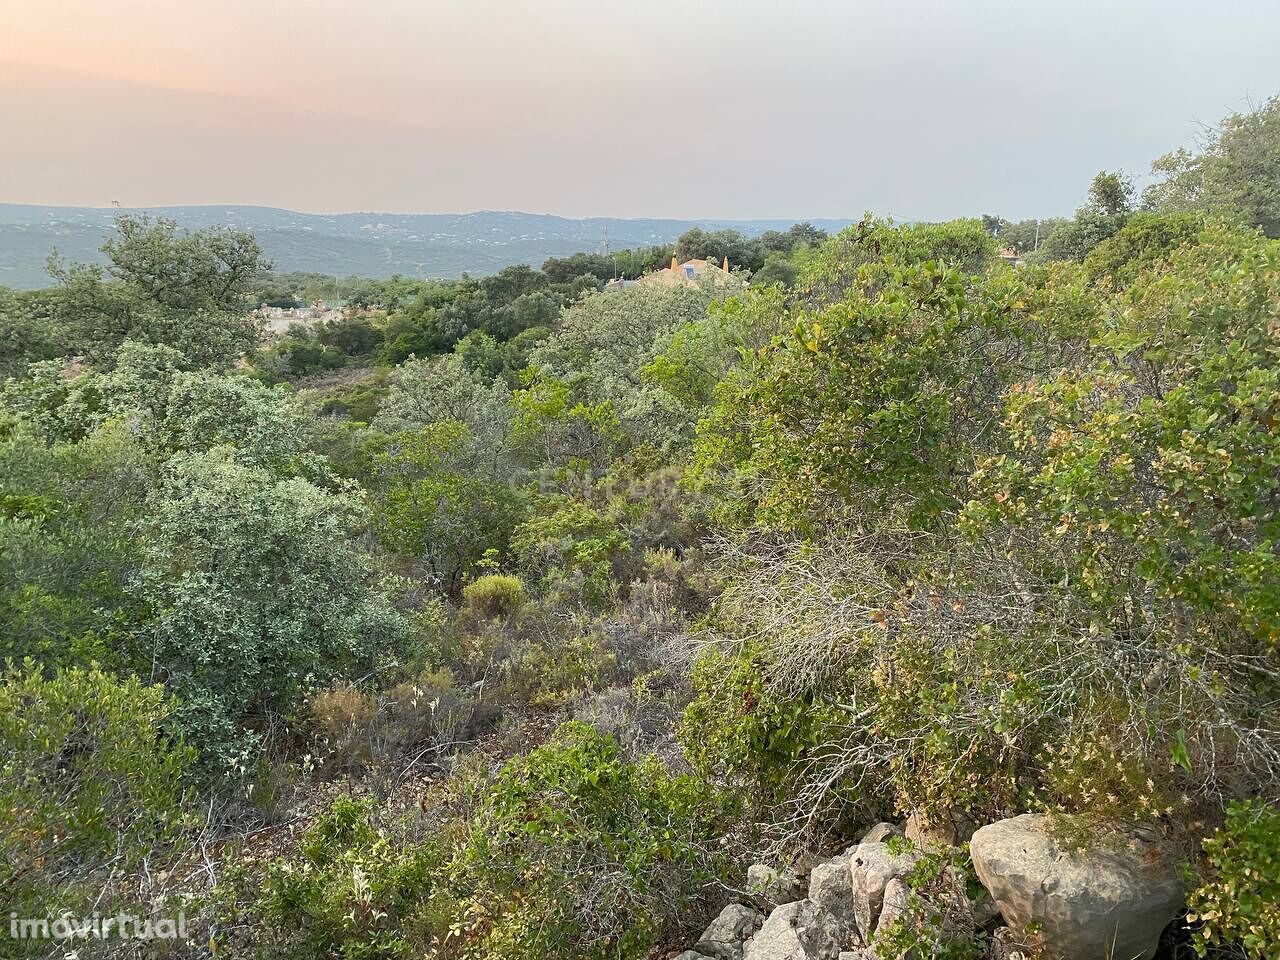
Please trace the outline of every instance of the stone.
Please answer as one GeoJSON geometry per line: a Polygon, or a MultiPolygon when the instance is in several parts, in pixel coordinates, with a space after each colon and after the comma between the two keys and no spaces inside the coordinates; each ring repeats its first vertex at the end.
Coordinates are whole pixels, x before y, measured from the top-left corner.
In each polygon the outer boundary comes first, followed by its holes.
{"type": "Polygon", "coordinates": [[[717,960],[743,960],[743,943],[753,935],[765,921],[764,915],[754,908],[735,903],[726,906],[704,931],[693,949],[717,960]]]}
{"type": "Polygon", "coordinates": [[[866,944],[871,943],[882,908],[885,887],[891,879],[905,877],[918,861],[919,853],[908,849],[900,853],[891,853],[885,842],[859,844],[850,851],[855,923],[862,940],[866,944]]]}
{"type": "Polygon", "coordinates": [[[1162,931],[1175,918],[1185,901],[1175,856],[1156,841],[1135,836],[1099,839],[1090,849],[1078,852],[1061,848],[1051,836],[1045,816],[1026,814],[982,827],[971,837],[970,852],[977,875],[997,904],[1006,924],[1016,933],[1034,932],[1034,943],[1046,956],[1066,960],[1152,960],[1162,931]]]}
{"type": "Polygon", "coordinates": [[[749,867],[747,873],[747,890],[751,894],[774,906],[797,901],[804,898],[805,894],[804,884],[800,877],[789,870],[779,870],[762,863],[756,863],[749,867]]]}
{"type": "Polygon", "coordinates": [[[884,929],[906,914],[910,908],[912,892],[910,888],[902,879],[895,877],[887,882],[884,888],[881,911],[876,924],[876,931],[884,929]]]}
{"type": "Polygon", "coordinates": [[[837,960],[843,947],[839,940],[834,919],[806,899],[779,906],[773,910],[760,929],[745,945],[744,960],[837,960]]]}
{"type": "Polygon", "coordinates": [[[969,840],[976,826],[973,821],[961,814],[949,813],[932,814],[929,818],[918,811],[914,811],[908,816],[903,832],[907,840],[920,848],[957,846],[969,840]]]}
{"type": "Polygon", "coordinates": [[[801,940],[798,928],[801,914],[805,906],[805,901],[797,901],[775,908],[760,929],[745,945],[744,960],[813,960],[813,956],[801,940]]]}
{"type": "Polygon", "coordinates": [[[854,896],[851,861],[851,855],[845,854],[819,865],[811,871],[809,879],[809,900],[816,909],[829,916],[834,923],[836,936],[843,945],[853,945],[857,941],[858,931],[854,910],[854,896]]]}
{"type": "Polygon", "coordinates": [[[869,829],[861,839],[860,844],[885,842],[891,838],[904,836],[902,830],[893,824],[886,822],[880,822],[869,829]]]}
{"type": "Polygon", "coordinates": [[[714,960],[716,958],[708,957],[693,950],[686,950],[675,957],[674,960],[714,960]]]}

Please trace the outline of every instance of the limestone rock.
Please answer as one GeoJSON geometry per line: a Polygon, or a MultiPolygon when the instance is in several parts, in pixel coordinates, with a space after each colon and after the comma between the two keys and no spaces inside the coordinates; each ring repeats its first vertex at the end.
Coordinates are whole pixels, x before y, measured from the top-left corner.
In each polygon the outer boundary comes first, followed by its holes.
{"type": "Polygon", "coordinates": [[[901,879],[896,877],[891,879],[886,883],[883,894],[881,911],[876,926],[877,931],[885,928],[896,921],[908,912],[910,906],[911,894],[910,887],[901,879]]]}
{"type": "Polygon", "coordinates": [[[880,822],[872,827],[865,833],[860,842],[861,844],[885,842],[891,838],[904,836],[902,830],[890,823],[880,822]]]}
{"type": "Polygon", "coordinates": [[[804,884],[800,877],[789,870],[779,870],[762,863],[756,863],[749,867],[747,873],[747,891],[774,906],[801,900],[805,895],[804,884]]]}
{"type": "Polygon", "coordinates": [[[854,893],[852,876],[851,855],[845,854],[815,867],[809,875],[809,900],[817,910],[829,916],[834,924],[836,937],[840,940],[842,945],[852,945],[857,941],[858,931],[854,910],[854,893]]]}
{"type": "Polygon", "coordinates": [[[891,853],[884,842],[860,844],[850,851],[855,922],[859,933],[864,943],[871,943],[881,913],[885,888],[891,879],[905,877],[919,859],[919,854],[909,850],[897,854],[891,853]]]}
{"type": "Polygon", "coordinates": [[[726,906],[705,930],[693,949],[697,952],[719,960],[743,960],[743,943],[753,935],[764,922],[765,918],[761,911],[737,903],[726,906]]]}
{"type": "Polygon", "coordinates": [[[837,960],[842,950],[833,918],[806,899],[776,907],[761,928],[745,945],[744,960],[837,960]]]}
{"type": "Polygon", "coordinates": [[[686,950],[675,957],[674,960],[714,960],[716,958],[708,957],[693,950],[686,950]]]}
{"type": "Polygon", "coordinates": [[[1174,858],[1157,843],[1132,837],[1118,849],[1101,840],[1091,849],[1079,853],[1061,849],[1048,833],[1044,816],[1026,814],[982,827],[974,835],[969,848],[978,877],[998,905],[1006,923],[1017,933],[1034,924],[1035,937],[1047,956],[1078,960],[1152,960],[1162,930],[1178,914],[1184,895],[1174,858]]]}

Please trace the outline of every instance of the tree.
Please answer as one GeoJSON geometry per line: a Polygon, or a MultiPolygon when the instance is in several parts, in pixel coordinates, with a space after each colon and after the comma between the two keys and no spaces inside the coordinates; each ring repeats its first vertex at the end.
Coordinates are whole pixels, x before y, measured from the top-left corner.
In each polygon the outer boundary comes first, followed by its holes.
{"type": "Polygon", "coordinates": [[[1073,220],[1063,222],[1052,230],[1041,245],[1039,256],[1045,260],[1067,260],[1082,261],[1089,252],[1122,228],[1133,210],[1134,188],[1131,180],[1123,174],[1103,171],[1095,176],[1090,186],[1086,203],[1078,209],[1073,220]]]}
{"type": "Polygon", "coordinates": [[[129,339],[175,347],[193,367],[228,367],[259,341],[258,325],[248,315],[253,283],[268,266],[255,239],[247,233],[221,229],[182,231],[171,221],[122,216],[116,221],[117,236],[108,240],[102,248],[109,261],[107,266],[68,265],[51,258],[50,271],[59,282],[53,309],[66,331],[65,352],[84,355],[95,364],[107,364],[119,345],[129,339]]]}
{"type": "Polygon", "coordinates": [[[377,431],[390,434],[417,430],[447,421],[466,425],[471,468],[492,476],[505,469],[505,450],[512,419],[511,392],[503,381],[472,370],[465,361],[470,345],[459,354],[408,361],[390,374],[387,394],[372,425],[377,431]]]}
{"type": "Polygon", "coordinates": [[[683,434],[684,417],[666,403],[666,395],[646,381],[643,369],[653,359],[655,339],[706,314],[709,305],[737,291],[738,286],[716,286],[708,282],[690,287],[638,287],[589,295],[567,309],[559,330],[532,353],[531,363],[538,368],[547,398],[560,395],[561,387],[572,395],[568,408],[578,403],[595,409],[605,402],[631,442],[666,446],[683,434]]]}
{"type": "Polygon", "coordinates": [[[1260,106],[1247,112],[1231,114],[1218,125],[1206,131],[1197,154],[1183,149],[1165,155],[1153,163],[1151,172],[1163,178],[1143,191],[1143,206],[1162,212],[1201,210],[1225,212],[1239,216],[1271,237],[1280,237],[1280,97],[1272,97],[1260,106]]]}
{"type": "Polygon", "coordinates": [[[765,250],[760,241],[745,237],[737,230],[706,231],[696,227],[687,231],[678,238],[674,253],[676,260],[682,262],[691,259],[705,259],[719,264],[727,257],[731,266],[737,266],[752,270],[758,269],[763,263],[765,250]]]}
{"type": "Polygon", "coordinates": [[[132,589],[153,613],[144,630],[153,658],[153,673],[182,699],[174,718],[212,764],[236,764],[256,739],[241,726],[247,718],[294,708],[308,690],[370,666],[373,656],[393,646],[400,624],[379,586],[371,559],[359,546],[355,535],[365,521],[365,497],[350,483],[329,491],[302,479],[278,479],[260,467],[242,465],[220,450],[205,454],[179,454],[172,458],[150,496],[143,534],[144,557],[132,589]]]}

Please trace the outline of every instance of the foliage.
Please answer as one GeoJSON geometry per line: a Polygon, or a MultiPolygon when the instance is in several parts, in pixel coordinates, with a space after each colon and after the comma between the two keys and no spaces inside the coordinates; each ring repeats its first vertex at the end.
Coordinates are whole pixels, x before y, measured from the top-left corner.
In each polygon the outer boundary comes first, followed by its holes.
{"type": "Polygon", "coordinates": [[[1134,190],[1131,180],[1119,173],[1103,171],[1096,175],[1090,186],[1086,203],[1077,210],[1074,219],[1060,223],[1046,237],[1037,254],[1039,258],[1050,261],[1059,260],[1081,261],[1101,243],[1118,232],[1124,226],[1133,208],[1134,190]]]}
{"type": "Polygon", "coordinates": [[[193,824],[186,810],[184,779],[194,752],[161,732],[176,706],[159,686],[145,686],[135,679],[122,680],[97,670],[72,667],[46,676],[32,660],[19,666],[9,665],[0,676],[0,857],[0,885],[17,916],[42,917],[48,911],[101,909],[103,913],[127,893],[116,884],[147,860],[159,870],[178,849],[193,824]]]}
{"type": "Polygon", "coordinates": [[[390,434],[371,433],[364,443],[365,473],[375,509],[375,525],[383,545],[399,554],[422,560],[439,583],[451,590],[490,551],[505,553],[512,529],[522,515],[519,497],[510,486],[487,476],[465,424],[445,419],[422,428],[390,434]]]}
{"type": "Polygon", "coordinates": [[[615,521],[582,501],[561,497],[549,497],[538,511],[515,529],[512,538],[512,549],[522,567],[548,584],[558,584],[596,602],[603,600],[608,592],[612,568],[620,552],[629,547],[629,542],[615,521]]]}
{"type": "Polygon", "coordinates": [[[804,261],[796,283],[798,292],[808,305],[817,308],[841,301],[852,288],[870,289],[879,278],[892,274],[897,268],[932,262],[968,273],[978,273],[987,266],[997,245],[979,220],[958,220],[940,224],[921,224],[894,226],[891,222],[868,216],[824,242],[804,261]]]}
{"type": "Polygon", "coordinates": [[[447,932],[424,907],[436,884],[439,852],[429,843],[406,844],[393,830],[377,822],[372,803],[341,794],[304,834],[296,858],[274,862],[266,871],[257,899],[262,939],[261,950],[264,957],[333,957],[345,960],[402,960],[423,955],[423,950],[447,932]]]}
{"type": "Polygon", "coordinates": [[[489,574],[478,578],[463,588],[463,597],[468,606],[485,616],[507,616],[515,612],[525,603],[526,597],[524,586],[518,577],[499,574],[489,574]]]}
{"type": "Polygon", "coordinates": [[[956,473],[963,470],[972,442],[990,420],[990,405],[1007,374],[1000,369],[1001,334],[1013,333],[1008,303],[969,283],[962,272],[930,262],[902,267],[871,292],[851,292],[846,300],[817,312],[796,314],[789,335],[780,336],[749,359],[743,376],[723,381],[715,408],[701,424],[691,479],[700,487],[716,489],[736,515],[802,527],[813,517],[839,515],[845,506],[899,508],[923,523],[954,500],[956,473]]]}
{"type": "Polygon", "coordinates": [[[139,560],[138,546],[130,531],[142,506],[141,484],[145,484],[145,459],[134,438],[119,425],[98,430],[82,443],[57,442],[49,446],[21,430],[0,441],[0,475],[6,477],[0,499],[0,658],[18,661],[31,657],[44,666],[98,664],[122,667],[129,657],[128,632],[143,616],[126,589],[129,575],[139,560]]]}
{"type": "Polygon", "coordinates": [[[1217,125],[1206,130],[1197,153],[1181,149],[1165,155],[1153,163],[1151,172],[1163,178],[1147,188],[1143,196],[1144,205],[1161,212],[1200,210],[1223,212],[1241,217],[1247,224],[1258,227],[1270,238],[1280,237],[1280,124],[1280,98],[1272,97],[1248,112],[1231,114],[1217,125]]]}
{"type": "Polygon", "coordinates": [[[300,478],[276,479],[260,468],[237,464],[222,452],[175,455],[150,498],[144,559],[133,589],[154,613],[144,629],[156,672],[183,699],[174,719],[211,761],[231,765],[254,738],[238,726],[250,716],[291,709],[308,689],[370,662],[375,651],[391,646],[401,626],[377,584],[370,560],[352,538],[364,515],[364,499],[347,485],[330,492],[300,478]]]}
{"type": "Polygon", "coordinates": [[[692,777],[671,775],[653,758],[632,764],[623,759],[615,742],[579,722],[560,727],[552,741],[505,765],[487,792],[453,867],[453,884],[464,902],[470,956],[509,958],[638,956],[677,924],[682,911],[699,900],[704,885],[719,876],[726,865],[715,848],[723,801],[692,777]]]}
{"type": "Polygon", "coordinates": [[[1239,944],[1248,957],[1261,959],[1275,955],[1280,945],[1280,812],[1273,806],[1258,801],[1233,803],[1227,810],[1226,823],[1204,842],[1208,873],[1199,886],[1190,892],[1188,921],[1195,925],[1194,946],[1199,956],[1207,955],[1211,947],[1239,944]]]}
{"type": "Polygon", "coordinates": [[[125,340],[172,346],[182,355],[185,363],[195,367],[227,367],[258,342],[258,327],[247,314],[251,286],[258,273],[269,265],[251,234],[218,228],[183,232],[171,221],[121,215],[116,222],[117,235],[106,242],[102,249],[108,260],[106,268],[51,262],[51,272],[59,282],[52,308],[64,335],[63,354],[83,354],[93,363],[106,363],[125,340]]]}

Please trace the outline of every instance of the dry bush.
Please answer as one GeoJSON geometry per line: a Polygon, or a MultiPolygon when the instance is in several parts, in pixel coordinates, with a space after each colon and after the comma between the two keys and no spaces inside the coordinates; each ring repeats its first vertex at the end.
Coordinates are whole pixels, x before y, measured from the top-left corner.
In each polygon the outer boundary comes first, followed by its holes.
{"type": "Polygon", "coordinates": [[[469,695],[455,687],[452,675],[446,670],[425,672],[377,695],[346,685],[320,692],[310,702],[310,717],[315,739],[316,760],[331,776],[346,773],[399,777],[423,765],[435,765],[464,740],[476,713],[469,695]]]}
{"type": "Polygon", "coordinates": [[[716,545],[735,577],[718,604],[715,630],[693,639],[726,650],[752,651],[770,697],[807,704],[806,712],[821,717],[819,741],[805,746],[785,809],[778,814],[781,833],[801,832],[833,816],[833,806],[851,791],[886,797],[900,812],[964,810],[981,818],[1007,814],[1029,803],[1093,818],[1170,816],[1170,803],[1219,805],[1222,797],[1245,791],[1274,794],[1280,784],[1280,706],[1258,675],[1263,665],[1173,628],[1133,635],[1099,623],[1064,585],[1038,582],[991,544],[964,545],[908,529],[871,532],[845,529],[812,544],[762,537],[716,545]],[[1106,744],[1107,765],[1081,743],[1106,744]]]}

